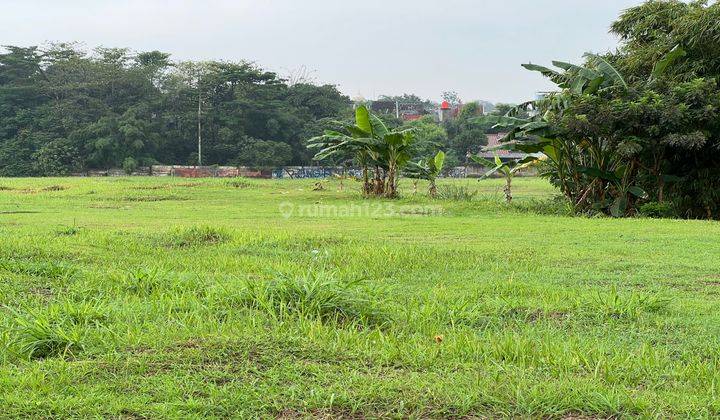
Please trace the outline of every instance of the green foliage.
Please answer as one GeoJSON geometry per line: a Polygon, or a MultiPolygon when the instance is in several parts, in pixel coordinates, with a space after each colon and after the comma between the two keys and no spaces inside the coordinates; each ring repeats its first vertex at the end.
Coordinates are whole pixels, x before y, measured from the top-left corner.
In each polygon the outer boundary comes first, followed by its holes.
{"type": "Polygon", "coordinates": [[[246,139],[246,141],[238,154],[237,161],[240,165],[262,168],[282,166],[288,164],[292,159],[292,149],[290,145],[286,143],[280,142],[250,139],[246,139]]]}
{"type": "Polygon", "coordinates": [[[363,193],[367,195],[384,196],[390,198],[396,198],[398,194],[397,185],[399,174],[411,159],[415,138],[414,129],[389,129],[379,117],[370,113],[366,106],[361,105],[356,108],[355,124],[337,123],[341,128],[342,132],[331,130],[326,131],[324,135],[308,139],[308,149],[319,149],[314,159],[321,160],[340,155],[347,158],[354,155],[354,159],[363,167],[363,193]],[[369,175],[370,168],[374,168],[374,176],[371,182],[369,175]]]}
{"type": "Polygon", "coordinates": [[[623,38],[623,44],[617,53],[603,56],[587,54],[584,66],[560,62],[552,62],[559,70],[533,65],[525,67],[542,73],[555,82],[561,90],[518,108],[535,110],[534,116],[521,118],[513,110],[501,117],[494,116],[483,119],[509,131],[502,148],[532,153],[543,153],[548,158],[542,173],[558,186],[579,212],[598,211],[618,217],[636,214],[644,203],[669,201],[679,216],[697,218],[720,218],[720,186],[716,162],[720,159],[720,90],[718,84],[720,68],[716,52],[720,52],[720,39],[714,31],[713,18],[720,16],[720,4],[707,5],[702,2],[687,4],[675,1],[652,2],[627,10],[613,26],[613,31],[623,38]]]}
{"type": "Polygon", "coordinates": [[[248,62],[172,62],[168,55],[157,51],[132,53],[125,49],[98,48],[89,54],[73,45],[55,44],[45,48],[7,46],[0,55],[0,176],[63,175],[87,169],[121,167],[128,157],[143,165],[159,162],[171,164],[195,164],[197,160],[198,124],[203,138],[203,164],[228,164],[239,160],[255,166],[282,163],[308,164],[312,160],[302,142],[305,133],[314,132],[321,119],[342,117],[351,111],[350,101],[331,85],[318,86],[301,83],[290,86],[274,73],[265,71],[248,62]]]}
{"type": "Polygon", "coordinates": [[[138,165],[137,161],[133,158],[132,157],[128,157],[123,160],[122,167],[123,171],[127,174],[130,175],[137,170],[138,166],[138,165]]]}
{"type": "Polygon", "coordinates": [[[435,197],[437,193],[436,182],[437,177],[442,173],[443,167],[445,160],[445,152],[439,151],[433,158],[423,159],[417,162],[409,162],[407,166],[403,171],[403,175],[409,178],[418,179],[422,179],[430,181],[429,194],[431,197],[435,197]]]}
{"type": "Polygon", "coordinates": [[[643,204],[639,207],[638,211],[641,216],[653,218],[667,218],[676,217],[676,212],[671,203],[648,202],[643,204]]]}
{"type": "Polygon", "coordinates": [[[65,357],[74,356],[83,350],[87,328],[100,327],[107,319],[108,315],[102,307],[97,304],[66,302],[60,305],[54,304],[46,308],[37,310],[29,309],[23,312],[15,312],[15,327],[14,338],[9,346],[18,354],[29,359],[41,359],[59,356],[65,357]]]}
{"type": "Polygon", "coordinates": [[[451,151],[465,163],[465,156],[479,152],[481,147],[488,144],[486,132],[492,126],[484,124],[477,119],[481,109],[479,104],[474,101],[463,106],[457,118],[443,122],[443,126],[447,133],[449,141],[446,151],[451,151]]]}
{"type": "Polygon", "coordinates": [[[516,173],[529,168],[537,163],[539,159],[533,155],[521,160],[512,160],[503,162],[500,157],[496,154],[493,161],[488,160],[480,156],[471,156],[472,160],[488,169],[482,178],[486,178],[499,173],[505,178],[506,184],[504,188],[505,199],[508,204],[512,202],[512,181],[516,173]]]}

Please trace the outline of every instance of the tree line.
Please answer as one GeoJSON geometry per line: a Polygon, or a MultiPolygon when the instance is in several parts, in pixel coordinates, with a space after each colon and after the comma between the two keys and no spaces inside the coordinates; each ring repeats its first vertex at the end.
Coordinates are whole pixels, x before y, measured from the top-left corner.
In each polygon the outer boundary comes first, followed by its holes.
{"type": "MultiPolygon", "coordinates": [[[[167,53],[155,51],[137,53],[125,48],[98,48],[88,52],[74,44],[61,43],[42,47],[5,46],[0,56],[0,176],[40,176],[65,175],[90,169],[124,168],[128,170],[154,164],[242,165],[256,167],[317,164],[306,145],[307,140],[332,127],[334,121],[352,122],[354,104],[333,85],[317,85],[302,78],[289,81],[250,62],[198,61],[175,62],[167,53]]],[[[486,142],[485,133],[490,127],[471,121],[479,105],[472,103],[465,106],[458,119],[439,124],[429,115],[418,121],[406,123],[389,115],[380,115],[390,127],[407,126],[417,132],[417,156],[434,154],[441,149],[448,151],[448,165],[463,164],[469,150],[477,151],[486,142]]],[[[408,94],[399,98],[416,100],[432,112],[433,102],[408,94]]]]}
{"type": "Polygon", "coordinates": [[[89,54],[71,44],[56,44],[46,48],[7,46],[0,56],[0,176],[62,175],[86,169],[144,165],[159,163],[198,164],[201,156],[203,164],[233,164],[263,166],[311,163],[311,155],[303,144],[305,140],[322,131],[325,119],[351,115],[351,101],[330,84],[320,86],[303,82],[290,84],[274,73],[247,62],[172,62],[168,54],[157,51],[134,53],[127,49],[99,48],[89,54]]]}

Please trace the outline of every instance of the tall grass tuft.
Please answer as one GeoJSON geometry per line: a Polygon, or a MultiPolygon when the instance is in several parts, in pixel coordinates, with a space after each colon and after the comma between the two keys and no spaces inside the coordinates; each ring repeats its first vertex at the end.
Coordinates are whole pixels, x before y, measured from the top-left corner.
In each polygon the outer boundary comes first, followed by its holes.
{"type": "Polygon", "coordinates": [[[281,277],[269,282],[247,282],[245,288],[242,292],[240,301],[244,306],[264,311],[274,316],[283,317],[288,315],[316,319],[326,323],[335,323],[345,325],[355,325],[359,327],[382,327],[387,325],[390,320],[388,315],[378,304],[376,299],[371,299],[366,290],[360,288],[360,281],[342,282],[327,274],[310,273],[297,277],[281,277]]]}
{"type": "Polygon", "coordinates": [[[60,356],[64,357],[73,356],[84,349],[84,341],[87,328],[101,326],[108,320],[108,314],[104,309],[97,305],[85,303],[68,303],[52,305],[43,309],[28,309],[23,313],[13,311],[15,315],[15,324],[14,335],[6,347],[14,349],[16,353],[31,360],[60,356]]]}
{"type": "Polygon", "coordinates": [[[478,191],[472,189],[468,186],[462,185],[441,185],[438,189],[437,194],[437,198],[444,200],[457,201],[472,201],[478,193],[478,191]]]}
{"type": "Polygon", "coordinates": [[[231,239],[231,235],[225,230],[209,226],[194,226],[189,228],[176,228],[170,231],[166,236],[166,244],[171,247],[175,247],[186,248],[207,245],[213,245],[227,242],[231,239]]]}
{"type": "Polygon", "coordinates": [[[593,311],[601,315],[611,318],[635,318],[644,313],[656,313],[665,310],[672,301],[665,297],[654,295],[643,294],[635,292],[627,293],[619,293],[614,284],[606,295],[599,294],[589,306],[593,307],[593,311]]]}

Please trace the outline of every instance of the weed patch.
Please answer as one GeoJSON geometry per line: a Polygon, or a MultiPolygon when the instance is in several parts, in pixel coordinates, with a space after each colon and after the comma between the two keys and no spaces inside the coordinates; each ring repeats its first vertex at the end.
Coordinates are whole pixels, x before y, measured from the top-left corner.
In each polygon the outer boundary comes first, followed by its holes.
{"type": "Polygon", "coordinates": [[[81,230],[81,228],[74,226],[62,226],[64,227],[60,227],[55,230],[55,234],[58,236],[73,236],[79,234],[81,230]]]}
{"type": "Polygon", "coordinates": [[[644,313],[657,313],[666,310],[671,302],[671,300],[662,296],[645,294],[636,292],[620,293],[614,285],[607,294],[598,293],[596,297],[585,305],[585,309],[591,312],[608,318],[631,319],[636,318],[644,313]]]}
{"type": "Polygon", "coordinates": [[[282,277],[269,282],[246,282],[245,288],[241,291],[239,302],[243,306],[263,311],[276,317],[295,316],[321,320],[322,322],[363,327],[383,327],[390,322],[389,316],[378,304],[376,300],[369,297],[366,290],[361,290],[359,281],[342,282],[329,275],[309,273],[299,277],[282,277]]]}
{"type": "Polygon", "coordinates": [[[209,245],[215,245],[227,242],[231,239],[231,235],[226,231],[222,229],[209,226],[196,226],[187,228],[176,228],[165,234],[163,240],[167,247],[185,248],[209,245]]]}
{"type": "Polygon", "coordinates": [[[252,188],[253,184],[246,180],[242,179],[234,179],[234,180],[226,182],[225,185],[229,187],[241,189],[252,188]]]}
{"type": "Polygon", "coordinates": [[[87,328],[101,327],[108,319],[108,315],[105,309],[95,304],[67,302],[63,304],[55,304],[43,309],[28,309],[21,313],[14,311],[14,337],[11,337],[8,347],[13,350],[15,354],[32,360],[60,356],[64,357],[74,356],[85,348],[84,342],[87,328]]]}
{"type": "Polygon", "coordinates": [[[68,187],[60,185],[50,185],[52,186],[47,186],[41,189],[41,191],[47,192],[58,191],[63,191],[68,189],[68,187]]]}
{"type": "Polygon", "coordinates": [[[442,200],[461,201],[472,201],[478,193],[478,191],[472,189],[468,186],[460,185],[441,185],[438,189],[437,194],[437,198],[442,200]]]}
{"type": "Polygon", "coordinates": [[[121,201],[132,202],[150,202],[173,201],[182,201],[189,200],[188,197],[172,194],[168,195],[159,195],[137,196],[125,196],[120,199],[121,201]]]}
{"type": "Polygon", "coordinates": [[[120,276],[116,284],[119,285],[122,292],[129,293],[140,296],[149,296],[155,294],[159,294],[168,293],[176,295],[181,295],[185,293],[202,294],[199,280],[197,276],[177,274],[176,273],[166,272],[156,268],[149,268],[141,267],[127,272],[124,276],[120,276]]]}

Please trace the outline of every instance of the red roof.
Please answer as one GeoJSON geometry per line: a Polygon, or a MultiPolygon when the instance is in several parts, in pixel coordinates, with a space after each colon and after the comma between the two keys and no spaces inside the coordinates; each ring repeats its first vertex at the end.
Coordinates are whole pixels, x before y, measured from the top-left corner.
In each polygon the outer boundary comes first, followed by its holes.
{"type": "Polygon", "coordinates": [[[450,105],[448,101],[443,101],[441,105],[441,109],[445,110],[450,109],[450,105]]]}

